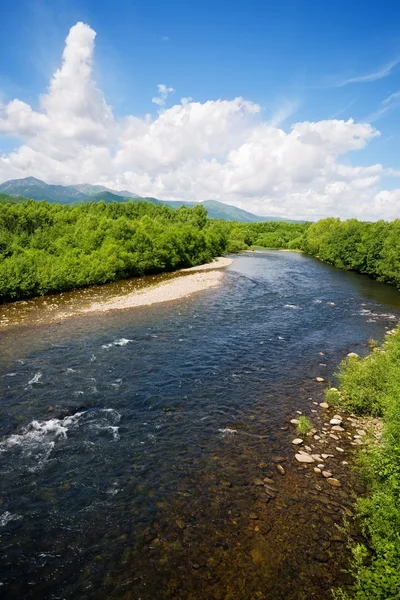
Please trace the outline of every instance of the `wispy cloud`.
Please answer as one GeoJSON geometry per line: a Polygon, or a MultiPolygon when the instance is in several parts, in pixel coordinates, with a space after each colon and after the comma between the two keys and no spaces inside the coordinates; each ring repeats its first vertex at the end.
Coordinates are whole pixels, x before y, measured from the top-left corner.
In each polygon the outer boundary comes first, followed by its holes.
{"type": "Polygon", "coordinates": [[[381,103],[384,105],[387,105],[394,101],[395,100],[400,100],[400,91],[396,91],[398,92],[393,93],[381,103]]]}
{"type": "Polygon", "coordinates": [[[268,120],[269,124],[274,127],[278,127],[285,121],[297,112],[300,104],[300,100],[291,100],[285,99],[280,101],[279,105],[272,113],[268,120]]]}
{"type": "Polygon", "coordinates": [[[374,122],[382,116],[391,112],[400,106],[400,90],[391,94],[385,99],[381,102],[377,110],[373,113],[369,115],[365,120],[369,122],[374,122]]]}
{"type": "Polygon", "coordinates": [[[332,119],[336,119],[339,116],[346,112],[351,106],[353,106],[357,99],[358,98],[353,98],[347,105],[333,114],[328,118],[332,119]]]}
{"type": "Polygon", "coordinates": [[[400,62],[400,56],[388,63],[377,71],[367,74],[347,79],[339,83],[336,87],[343,87],[349,84],[358,83],[364,83],[373,82],[381,79],[389,75],[392,71],[400,62]]]}

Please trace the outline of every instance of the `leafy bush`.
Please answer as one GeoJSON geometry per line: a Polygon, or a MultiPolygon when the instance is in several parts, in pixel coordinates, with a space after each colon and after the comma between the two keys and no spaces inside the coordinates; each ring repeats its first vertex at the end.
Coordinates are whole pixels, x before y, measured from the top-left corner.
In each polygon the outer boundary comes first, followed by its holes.
{"type": "Polygon", "coordinates": [[[359,464],[360,472],[368,488],[368,494],[357,501],[357,515],[360,520],[368,545],[358,544],[353,547],[353,563],[351,568],[355,581],[353,593],[349,596],[339,590],[336,595],[337,599],[353,598],[355,600],[391,600],[400,599],[400,350],[400,329],[394,335],[387,338],[380,352],[374,352],[364,360],[348,359],[342,363],[340,376],[341,382],[341,400],[347,408],[361,414],[381,414],[385,423],[381,443],[369,446],[366,453],[360,455],[359,464]]]}

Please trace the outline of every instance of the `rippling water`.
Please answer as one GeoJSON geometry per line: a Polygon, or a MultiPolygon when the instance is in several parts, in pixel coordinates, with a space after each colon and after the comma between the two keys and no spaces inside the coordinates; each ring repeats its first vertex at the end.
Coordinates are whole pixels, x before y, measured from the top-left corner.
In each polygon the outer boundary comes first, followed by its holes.
{"type": "Polygon", "coordinates": [[[319,400],[323,390],[312,381],[318,375],[331,379],[340,359],[350,350],[365,354],[368,338],[382,338],[386,329],[394,326],[400,314],[400,299],[397,290],[359,275],[343,273],[298,253],[260,252],[238,256],[225,273],[222,286],[169,304],[70,319],[58,325],[13,328],[1,333],[0,476],[0,543],[2,551],[0,595],[5,598],[66,599],[74,598],[152,600],[160,598],[213,599],[328,599],[330,586],[348,581],[341,571],[347,558],[345,544],[331,536],[335,521],[340,523],[340,505],[349,501],[346,490],[333,490],[334,497],[318,493],[293,463],[286,423],[297,410],[310,411],[310,399],[319,400]],[[261,474],[274,477],[277,493],[273,500],[263,498],[252,481],[261,474]],[[277,476],[276,461],[285,463],[286,477],[277,476]]]}

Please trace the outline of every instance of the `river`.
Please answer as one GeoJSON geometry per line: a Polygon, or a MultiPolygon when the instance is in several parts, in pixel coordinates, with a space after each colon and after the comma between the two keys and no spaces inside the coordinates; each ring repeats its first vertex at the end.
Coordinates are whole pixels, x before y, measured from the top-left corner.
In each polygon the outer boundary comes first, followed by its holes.
{"type": "Polygon", "coordinates": [[[318,375],[331,380],[340,360],[350,351],[366,354],[368,338],[382,339],[386,330],[395,326],[400,314],[400,295],[394,288],[353,273],[340,272],[300,253],[262,251],[239,255],[225,271],[222,286],[175,301],[153,306],[70,318],[60,323],[10,327],[0,333],[1,402],[0,407],[0,538],[1,552],[0,597],[7,599],[95,599],[154,600],[159,599],[226,600],[231,599],[306,600],[331,598],[330,588],[350,582],[345,572],[348,550],[335,525],[343,523],[340,507],[351,505],[352,486],[320,492],[309,472],[295,465],[288,422],[299,410],[312,416],[313,402],[322,400],[323,387],[312,380],[318,375]],[[268,499],[253,481],[261,476],[273,478],[277,495],[268,499]],[[286,474],[281,476],[275,466],[283,463],[286,474]]]}

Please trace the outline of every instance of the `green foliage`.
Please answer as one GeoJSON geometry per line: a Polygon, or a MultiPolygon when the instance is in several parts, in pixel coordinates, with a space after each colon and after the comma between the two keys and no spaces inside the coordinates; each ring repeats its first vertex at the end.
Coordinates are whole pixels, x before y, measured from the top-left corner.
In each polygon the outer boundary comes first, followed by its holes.
{"type": "Polygon", "coordinates": [[[216,223],[209,221],[204,207],[200,206],[190,209],[183,207],[175,211],[167,207],[144,202],[106,204],[102,202],[71,207],[30,201],[21,204],[0,204],[0,300],[5,301],[107,282],[131,276],[136,276],[198,265],[207,262],[226,251],[227,243],[227,232],[216,223]]]}
{"type": "Polygon", "coordinates": [[[251,223],[229,222],[224,224],[228,235],[228,252],[238,252],[246,249],[250,247],[262,247],[272,249],[301,249],[303,238],[310,224],[308,223],[296,223],[268,221],[263,223],[251,223]]]}
{"type": "Polygon", "coordinates": [[[313,224],[308,228],[299,244],[302,249],[328,263],[343,269],[356,271],[368,274],[382,281],[395,284],[400,289],[400,220],[389,222],[379,221],[375,223],[361,222],[355,219],[344,221],[334,218],[328,218],[313,224]]]}
{"type": "Polygon", "coordinates": [[[311,430],[312,426],[312,424],[309,418],[303,415],[301,415],[298,419],[297,429],[297,433],[300,435],[305,435],[311,430]]]}
{"type": "Polygon", "coordinates": [[[353,593],[349,596],[341,592],[336,595],[337,598],[360,600],[387,600],[400,599],[400,370],[400,329],[394,335],[388,336],[380,351],[374,352],[364,360],[351,357],[342,362],[340,375],[341,385],[341,400],[348,409],[361,414],[382,415],[384,426],[382,441],[377,445],[371,445],[365,454],[361,454],[359,461],[359,468],[368,488],[368,494],[357,501],[357,512],[368,542],[368,548],[362,544],[355,545],[353,549],[353,558],[352,571],[355,581],[353,593]]]}

